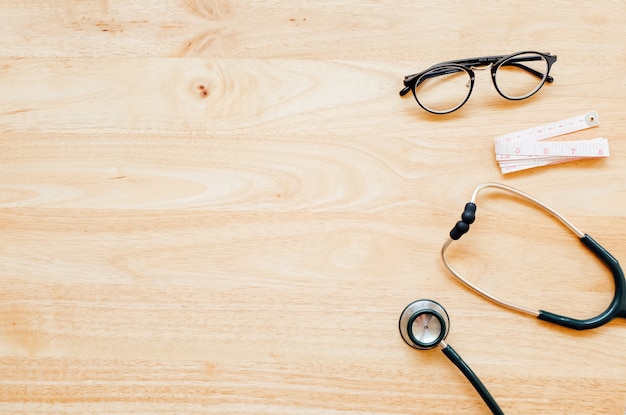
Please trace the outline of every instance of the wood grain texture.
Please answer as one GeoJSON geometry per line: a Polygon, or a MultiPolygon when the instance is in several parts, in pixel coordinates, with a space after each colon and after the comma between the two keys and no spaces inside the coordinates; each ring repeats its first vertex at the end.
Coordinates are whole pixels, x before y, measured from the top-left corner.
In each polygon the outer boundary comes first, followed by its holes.
{"type": "MultiPolygon", "coordinates": [[[[419,352],[406,346],[398,334],[398,316],[408,302],[430,297],[444,304],[453,322],[448,340],[480,376],[506,413],[623,415],[626,404],[626,322],[622,319],[590,332],[574,332],[503,310],[477,297],[452,279],[439,259],[439,250],[477,183],[496,180],[521,188],[556,208],[620,259],[626,258],[626,144],[622,138],[625,122],[626,5],[621,1],[598,1],[584,7],[554,0],[533,4],[518,2],[320,2],[174,0],[170,1],[73,0],[44,2],[0,2],[0,294],[0,413],[109,414],[483,414],[487,411],[474,390],[438,350],[419,352]],[[461,111],[444,117],[426,115],[410,97],[398,98],[403,76],[442,60],[514,52],[527,48],[557,53],[553,82],[528,101],[503,103],[484,72],[479,72],[471,99],[461,111]],[[611,158],[571,163],[502,176],[492,155],[495,136],[591,111],[598,110],[601,127],[576,133],[575,139],[603,136],[610,140],[611,158]]],[[[611,297],[612,277],[562,226],[532,207],[490,191],[479,200],[479,218],[470,233],[449,250],[454,266],[493,292],[524,305],[584,318],[601,312],[611,297]]]]}

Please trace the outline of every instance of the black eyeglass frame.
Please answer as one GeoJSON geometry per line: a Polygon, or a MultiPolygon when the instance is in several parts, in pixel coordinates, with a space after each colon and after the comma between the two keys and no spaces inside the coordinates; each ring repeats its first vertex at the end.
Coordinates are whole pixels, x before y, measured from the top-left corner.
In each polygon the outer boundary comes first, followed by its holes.
{"type": "Polygon", "coordinates": [[[507,55],[502,55],[479,57],[448,61],[442,62],[434,65],[421,72],[405,76],[403,84],[406,86],[399,92],[400,96],[404,96],[411,90],[417,103],[425,110],[431,113],[438,114],[444,114],[453,112],[457,110],[465,104],[469,98],[473,89],[475,78],[473,68],[490,65],[491,78],[496,91],[504,98],[510,100],[522,100],[530,97],[540,90],[546,82],[551,83],[555,80],[549,74],[552,65],[557,61],[557,56],[549,53],[545,53],[534,51],[522,51],[507,55]],[[463,71],[469,75],[470,79],[470,84],[468,93],[465,99],[455,107],[451,109],[443,111],[436,111],[426,107],[419,100],[415,90],[424,80],[437,76],[458,72],[463,71]],[[534,69],[524,65],[519,62],[541,59],[538,57],[534,58],[530,57],[523,58],[509,63],[529,72],[537,77],[542,78],[542,82],[530,93],[520,97],[514,97],[508,96],[501,91],[496,82],[496,74],[499,68],[505,63],[517,55],[534,54],[541,56],[547,62],[547,69],[545,74],[539,72],[534,69]],[[440,67],[441,71],[431,72],[440,67]]]}

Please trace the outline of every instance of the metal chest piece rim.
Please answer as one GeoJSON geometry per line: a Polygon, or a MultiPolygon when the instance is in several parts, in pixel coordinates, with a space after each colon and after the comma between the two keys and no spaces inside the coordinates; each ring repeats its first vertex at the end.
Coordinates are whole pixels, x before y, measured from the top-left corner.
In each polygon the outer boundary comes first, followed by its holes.
{"type": "Polygon", "coordinates": [[[399,328],[401,336],[408,345],[414,348],[424,350],[435,348],[447,337],[449,330],[449,317],[445,309],[436,301],[424,299],[420,299],[412,302],[404,309],[400,316],[399,323],[399,328]]]}

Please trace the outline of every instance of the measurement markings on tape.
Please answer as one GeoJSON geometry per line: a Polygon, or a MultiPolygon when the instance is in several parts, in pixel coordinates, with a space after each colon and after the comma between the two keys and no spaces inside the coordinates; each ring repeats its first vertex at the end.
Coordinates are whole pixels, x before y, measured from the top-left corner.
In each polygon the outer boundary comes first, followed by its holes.
{"type": "Polygon", "coordinates": [[[600,158],[609,156],[609,145],[607,139],[600,137],[595,139],[570,141],[540,141],[593,127],[599,126],[599,119],[595,110],[585,114],[556,122],[523,130],[497,137],[495,141],[495,148],[496,158],[503,173],[508,173],[546,165],[559,163],[586,158],[600,158]]]}
{"type": "Polygon", "coordinates": [[[599,119],[596,111],[592,111],[585,114],[559,121],[531,128],[496,137],[496,142],[516,140],[528,140],[537,141],[562,135],[593,127],[599,126],[599,119]]]}
{"type": "Polygon", "coordinates": [[[588,140],[550,142],[524,142],[514,141],[508,142],[500,148],[502,151],[498,153],[500,159],[523,159],[530,156],[549,157],[609,157],[608,139],[600,137],[595,139],[588,140]]]}

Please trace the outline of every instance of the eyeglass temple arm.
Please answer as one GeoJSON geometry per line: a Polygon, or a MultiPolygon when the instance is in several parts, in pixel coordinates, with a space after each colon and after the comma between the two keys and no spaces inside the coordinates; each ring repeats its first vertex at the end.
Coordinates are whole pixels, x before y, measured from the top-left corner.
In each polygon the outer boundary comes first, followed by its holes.
{"type": "MultiPolygon", "coordinates": [[[[461,69],[452,67],[443,67],[439,70],[433,71],[427,75],[423,76],[419,81],[419,83],[416,82],[415,86],[417,87],[418,85],[427,79],[439,76],[460,72],[463,70],[461,69]]],[[[425,72],[432,70],[432,69],[436,67],[432,67],[427,70],[418,74],[410,75],[406,77],[404,81],[405,87],[399,92],[400,96],[406,95],[411,89],[410,85],[412,81],[425,72]]]]}
{"type": "MultiPolygon", "coordinates": [[[[513,66],[518,67],[534,75],[539,78],[543,78],[544,74],[534,69],[514,61],[510,61],[512,62],[507,62],[505,66],[513,66]]],[[[552,83],[554,80],[552,76],[548,75],[546,78],[546,82],[552,83]]]]}
{"type": "MultiPolygon", "coordinates": [[[[487,65],[493,63],[506,56],[507,55],[501,55],[499,56],[491,56],[447,61],[436,64],[421,72],[412,74],[405,76],[404,81],[405,88],[404,88],[399,92],[400,96],[404,96],[411,90],[410,86],[413,80],[425,73],[437,67],[444,66],[450,64],[469,66],[487,65]]],[[[432,77],[439,76],[450,73],[453,73],[449,68],[441,71],[436,71],[423,78],[424,80],[432,77]]]]}
{"type": "MultiPolygon", "coordinates": [[[[494,56],[478,58],[474,58],[452,61],[443,62],[433,66],[424,71],[417,73],[405,76],[404,81],[405,87],[399,92],[400,96],[403,96],[410,92],[412,81],[419,77],[421,75],[437,67],[449,64],[454,64],[468,66],[473,66],[486,65],[495,63],[507,55],[503,55],[501,56],[494,56]]],[[[528,72],[539,78],[543,78],[544,74],[519,62],[540,60],[540,57],[527,57],[523,58],[513,59],[507,62],[506,65],[515,66],[528,72]]],[[[461,70],[451,70],[450,68],[444,69],[440,71],[434,71],[421,79],[421,81],[434,77],[456,72],[461,70]]],[[[552,83],[554,80],[552,76],[548,75],[546,78],[546,82],[552,83]]]]}
{"type": "MultiPolygon", "coordinates": [[[[434,71],[422,77],[419,82],[415,82],[415,88],[424,81],[431,78],[444,75],[455,73],[462,71],[462,69],[446,67],[442,67],[440,70],[434,71]]],[[[420,73],[406,76],[404,82],[405,87],[399,92],[400,96],[406,95],[411,89],[411,85],[414,80],[424,73],[431,70],[436,67],[444,64],[439,64],[426,70],[420,73]]]]}

